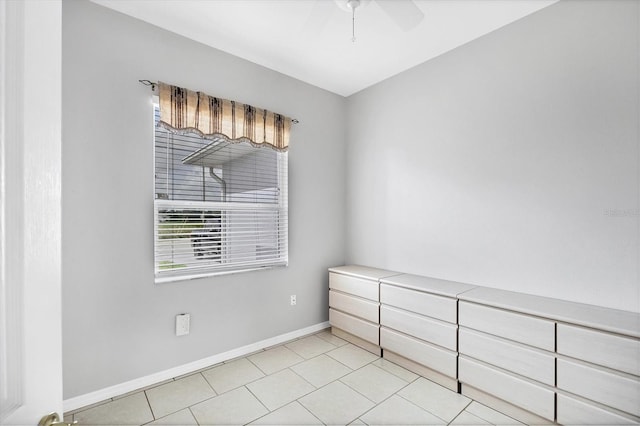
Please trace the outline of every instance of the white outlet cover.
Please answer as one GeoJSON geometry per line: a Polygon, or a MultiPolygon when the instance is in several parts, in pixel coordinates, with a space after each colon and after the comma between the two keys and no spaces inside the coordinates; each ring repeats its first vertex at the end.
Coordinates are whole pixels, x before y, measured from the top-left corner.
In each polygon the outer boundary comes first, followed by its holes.
{"type": "Polygon", "coordinates": [[[177,314],[176,317],[176,336],[181,336],[189,334],[190,326],[190,314],[177,314]]]}

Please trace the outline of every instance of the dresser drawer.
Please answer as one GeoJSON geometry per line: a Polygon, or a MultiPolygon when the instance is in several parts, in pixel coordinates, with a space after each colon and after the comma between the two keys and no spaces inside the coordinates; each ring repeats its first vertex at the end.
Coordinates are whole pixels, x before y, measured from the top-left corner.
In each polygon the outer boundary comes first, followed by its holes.
{"type": "Polygon", "coordinates": [[[382,305],[380,313],[380,321],[381,325],[443,347],[453,351],[457,351],[457,328],[455,325],[408,312],[400,309],[382,305]]]}
{"type": "Polygon", "coordinates": [[[555,322],[520,314],[463,301],[459,301],[459,325],[490,334],[533,346],[553,352],[555,348],[555,322]]]}
{"type": "Polygon", "coordinates": [[[379,285],[377,281],[363,279],[331,272],[329,274],[329,285],[330,289],[338,290],[349,294],[357,296],[377,302],[379,301],[379,285]]]}
{"type": "Polygon", "coordinates": [[[557,324],[557,352],[568,356],[635,375],[640,376],[640,340],[574,326],[563,324],[557,324]]]}
{"type": "Polygon", "coordinates": [[[336,291],[330,289],[329,296],[329,306],[340,311],[350,314],[375,323],[379,323],[379,304],[371,301],[336,291]]]}
{"type": "Polygon", "coordinates": [[[460,327],[459,332],[459,349],[460,353],[537,381],[553,386],[555,385],[555,358],[553,354],[544,352],[485,334],[460,327]]]}
{"type": "Polygon", "coordinates": [[[380,330],[380,346],[384,349],[395,353],[424,366],[450,377],[456,378],[456,363],[457,357],[456,353],[435,346],[389,329],[382,326],[380,330]]]}
{"type": "Polygon", "coordinates": [[[379,345],[379,325],[355,317],[330,308],[329,311],[329,321],[332,326],[343,330],[351,334],[376,345],[379,345]]]}
{"type": "Polygon", "coordinates": [[[555,414],[554,404],[555,394],[552,390],[506,373],[461,356],[458,361],[458,373],[459,381],[533,413],[546,419],[553,421],[555,414]]]}
{"type": "Polygon", "coordinates": [[[561,389],[634,415],[640,417],[640,381],[636,378],[632,378],[589,366],[562,359],[557,359],[557,387],[561,389]]]}
{"type": "Polygon", "coordinates": [[[638,425],[637,421],[622,416],[594,405],[560,393],[557,393],[557,423],[565,425],[638,425]]]}
{"type": "Polygon", "coordinates": [[[381,303],[395,307],[455,324],[457,320],[457,300],[450,298],[407,289],[386,284],[381,284],[380,289],[380,297],[381,303]]]}

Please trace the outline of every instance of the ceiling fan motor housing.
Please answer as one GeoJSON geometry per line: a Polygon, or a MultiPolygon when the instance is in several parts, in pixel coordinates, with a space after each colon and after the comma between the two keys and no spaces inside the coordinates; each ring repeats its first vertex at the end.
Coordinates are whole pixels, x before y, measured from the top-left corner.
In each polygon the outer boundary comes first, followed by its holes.
{"type": "MultiPolygon", "coordinates": [[[[366,6],[371,0],[334,0],[335,4],[342,10],[350,13],[357,8],[361,8],[366,6]]],[[[322,0],[316,0],[319,1],[324,1],[322,0]]]]}

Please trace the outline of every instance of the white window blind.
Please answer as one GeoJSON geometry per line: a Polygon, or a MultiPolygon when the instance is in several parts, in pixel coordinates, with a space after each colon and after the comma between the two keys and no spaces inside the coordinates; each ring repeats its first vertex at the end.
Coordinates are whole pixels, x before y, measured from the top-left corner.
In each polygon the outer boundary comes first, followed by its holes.
{"type": "Polygon", "coordinates": [[[288,264],[287,152],[279,152],[267,146],[256,147],[247,142],[231,142],[224,138],[205,138],[193,133],[174,133],[157,126],[160,111],[155,107],[155,265],[156,281],[170,280],[284,265],[288,264]]]}

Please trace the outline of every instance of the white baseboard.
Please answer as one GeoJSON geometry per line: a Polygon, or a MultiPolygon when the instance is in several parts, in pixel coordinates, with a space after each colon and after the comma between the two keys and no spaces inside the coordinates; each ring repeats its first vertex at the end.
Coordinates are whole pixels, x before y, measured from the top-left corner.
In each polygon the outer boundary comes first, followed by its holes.
{"type": "Polygon", "coordinates": [[[310,334],[326,329],[330,326],[328,321],[280,335],[209,357],[176,367],[89,393],[64,400],[63,407],[65,413],[100,402],[134,391],[146,388],[158,383],[191,373],[228,360],[239,357],[310,334]]]}

